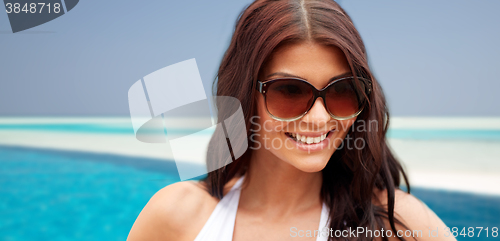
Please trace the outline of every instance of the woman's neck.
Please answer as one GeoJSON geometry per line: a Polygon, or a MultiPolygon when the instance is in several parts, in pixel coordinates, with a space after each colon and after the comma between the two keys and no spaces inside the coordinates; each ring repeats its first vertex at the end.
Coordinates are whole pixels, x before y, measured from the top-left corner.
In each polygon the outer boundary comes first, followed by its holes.
{"type": "Polygon", "coordinates": [[[320,193],[322,184],[322,172],[307,173],[300,170],[278,158],[266,150],[258,150],[253,152],[250,159],[250,165],[245,175],[248,180],[243,187],[239,205],[245,209],[260,212],[273,213],[277,215],[285,216],[289,213],[304,211],[321,205],[320,193]]]}

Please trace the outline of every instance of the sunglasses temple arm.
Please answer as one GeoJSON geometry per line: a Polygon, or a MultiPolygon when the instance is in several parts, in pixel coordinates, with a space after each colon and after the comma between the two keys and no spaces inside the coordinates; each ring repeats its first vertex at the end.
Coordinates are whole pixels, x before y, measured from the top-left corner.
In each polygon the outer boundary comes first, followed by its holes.
{"type": "Polygon", "coordinates": [[[261,81],[257,81],[256,89],[261,93],[263,92],[263,83],[261,81]]]}

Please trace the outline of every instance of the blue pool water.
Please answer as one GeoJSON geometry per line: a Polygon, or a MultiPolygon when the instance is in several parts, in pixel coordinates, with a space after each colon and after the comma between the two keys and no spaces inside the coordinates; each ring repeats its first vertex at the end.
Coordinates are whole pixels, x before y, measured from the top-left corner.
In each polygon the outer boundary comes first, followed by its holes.
{"type": "MultiPolygon", "coordinates": [[[[115,240],[125,240],[134,221],[151,196],[163,187],[180,180],[174,163],[151,159],[73,152],[7,147],[0,147],[0,240],[115,240]]],[[[463,193],[420,189],[413,188],[412,193],[423,201],[440,216],[448,226],[468,227],[500,227],[500,197],[473,195],[463,193]]],[[[500,240],[485,236],[478,238],[457,238],[461,240],[500,240]]]]}
{"type": "Polygon", "coordinates": [[[20,148],[12,148],[0,147],[0,240],[125,240],[130,229],[136,217],[152,195],[162,187],[180,180],[176,171],[174,163],[127,157],[81,153],[46,151],[20,148]]]}

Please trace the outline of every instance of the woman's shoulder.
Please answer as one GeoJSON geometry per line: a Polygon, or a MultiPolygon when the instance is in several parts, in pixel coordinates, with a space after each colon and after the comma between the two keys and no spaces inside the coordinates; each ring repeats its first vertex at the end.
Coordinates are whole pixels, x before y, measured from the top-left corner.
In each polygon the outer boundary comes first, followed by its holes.
{"type": "MultiPolygon", "coordinates": [[[[454,236],[448,237],[443,236],[446,226],[442,220],[422,201],[413,195],[400,189],[395,189],[394,216],[406,225],[410,231],[415,231],[416,234],[421,230],[422,237],[416,238],[419,240],[457,240],[452,237],[454,236]],[[439,237],[429,237],[428,233],[430,228],[432,230],[439,229],[439,237]]],[[[375,193],[374,204],[386,209],[387,210],[388,201],[387,196],[387,189],[383,190],[376,190],[375,193]]],[[[395,226],[397,230],[407,231],[404,227],[395,223],[395,226]]],[[[387,229],[390,229],[390,225],[387,219],[383,221],[387,229]]],[[[400,240],[395,237],[388,239],[390,240],[400,240]]]]}
{"type": "Polygon", "coordinates": [[[166,186],[153,195],[141,212],[135,222],[131,230],[127,240],[188,240],[194,240],[197,234],[194,230],[200,231],[218,202],[217,198],[211,196],[207,191],[203,183],[192,181],[182,181],[166,186]]]}
{"type": "MultiPolygon", "coordinates": [[[[215,208],[219,200],[209,194],[205,183],[196,181],[184,181],[171,184],[156,192],[143,209],[136,220],[130,232],[127,240],[131,241],[136,240],[194,240],[197,235],[201,230],[215,208]]],[[[236,181],[232,180],[226,184],[226,189],[233,185],[236,181]]]]}

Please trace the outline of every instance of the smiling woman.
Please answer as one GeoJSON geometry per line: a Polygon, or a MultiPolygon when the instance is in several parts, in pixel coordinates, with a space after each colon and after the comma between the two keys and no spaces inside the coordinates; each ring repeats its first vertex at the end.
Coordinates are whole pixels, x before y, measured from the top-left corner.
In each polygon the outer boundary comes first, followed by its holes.
{"type": "MultiPolygon", "coordinates": [[[[241,102],[246,121],[250,146],[243,156],[222,168],[209,173],[207,178],[200,182],[181,182],[165,187],[154,196],[140,214],[129,235],[129,240],[215,240],[219,241],[240,240],[375,240],[454,240],[453,236],[443,236],[446,226],[427,206],[410,194],[399,190],[402,175],[410,189],[404,171],[387,146],[386,139],[389,117],[382,89],[370,71],[364,45],[350,18],[336,2],[329,0],[257,0],[240,14],[232,40],[218,71],[217,96],[233,96],[241,102]],[[440,237],[431,236],[430,229],[439,231],[440,237]],[[352,230],[364,231],[353,234],[352,230]]],[[[220,155],[219,147],[214,141],[209,147],[209,155],[220,155]]],[[[218,119],[227,119],[230,113],[219,108],[218,119]]]]}

